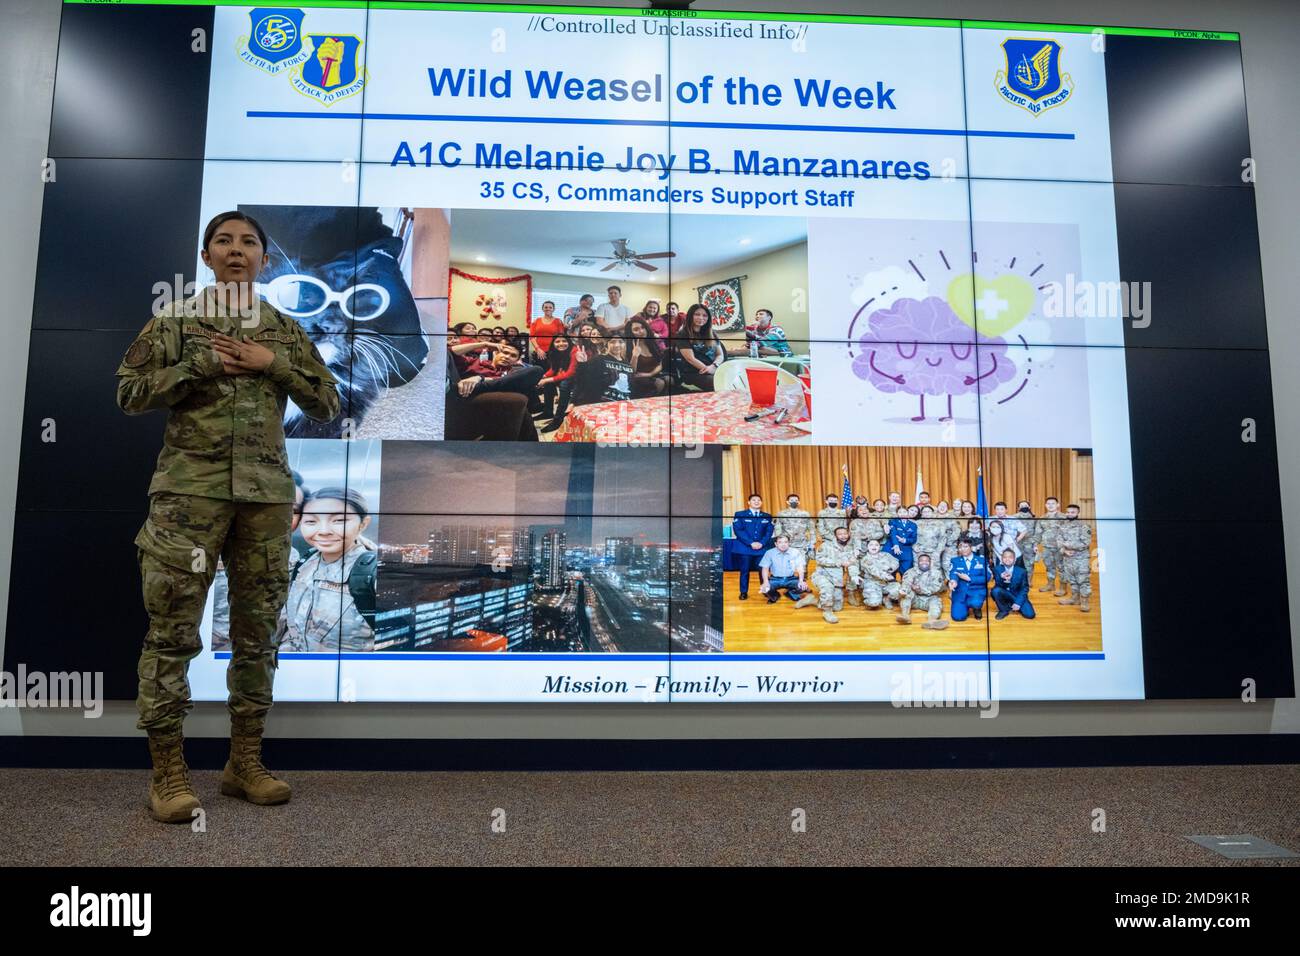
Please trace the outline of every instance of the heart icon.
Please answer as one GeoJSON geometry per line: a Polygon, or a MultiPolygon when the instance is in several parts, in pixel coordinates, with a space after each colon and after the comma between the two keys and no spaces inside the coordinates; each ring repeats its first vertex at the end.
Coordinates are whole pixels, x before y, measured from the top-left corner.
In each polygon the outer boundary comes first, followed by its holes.
{"type": "Polygon", "coordinates": [[[984,336],[998,337],[1016,326],[1028,316],[1035,303],[1035,290],[1029,282],[1017,275],[1005,274],[991,280],[966,274],[954,278],[947,288],[947,302],[961,320],[984,336]]]}

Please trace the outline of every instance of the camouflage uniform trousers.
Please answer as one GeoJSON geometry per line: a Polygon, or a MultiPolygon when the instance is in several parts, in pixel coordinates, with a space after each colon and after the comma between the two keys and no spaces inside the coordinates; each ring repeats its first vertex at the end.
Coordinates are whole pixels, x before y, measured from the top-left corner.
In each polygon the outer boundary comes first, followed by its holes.
{"type": "Polygon", "coordinates": [[[942,613],[941,593],[945,593],[947,577],[934,566],[923,572],[916,566],[907,573],[900,584],[901,595],[899,613],[899,620],[910,620],[910,613],[914,606],[927,611],[929,624],[938,621],[942,613]]]}
{"type": "Polygon", "coordinates": [[[1087,598],[1091,596],[1091,555],[1089,550],[1085,549],[1076,552],[1071,556],[1060,555],[1060,570],[1062,582],[1070,585],[1072,596],[1080,598],[1087,598]]]}
{"type": "Polygon", "coordinates": [[[1044,564],[1048,585],[1057,582],[1058,576],[1061,584],[1066,583],[1066,574],[1064,568],[1064,559],[1057,546],[1047,546],[1040,543],[1038,549],[1044,564]]]}
{"type": "Polygon", "coordinates": [[[817,590],[819,607],[824,611],[829,610],[838,611],[843,609],[845,584],[852,587],[853,583],[849,581],[847,573],[840,567],[833,567],[826,571],[819,567],[813,572],[810,581],[817,590]]]}
{"type": "Polygon", "coordinates": [[[926,611],[930,622],[938,621],[942,614],[942,603],[939,595],[921,595],[909,588],[903,591],[900,602],[900,615],[905,617],[909,616],[913,607],[926,611]]]}
{"type": "Polygon", "coordinates": [[[866,606],[872,608],[880,607],[884,602],[884,598],[887,597],[892,600],[898,600],[900,596],[900,584],[896,581],[884,581],[865,575],[862,578],[862,591],[863,601],[866,606]]]}
{"type": "Polygon", "coordinates": [[[291,504],[239,502],[164,492],[151,495],[148,519],[135,540],[149,627],[139,661],[138,728],[154,734],[177,733],[192,704],[187,674],[189,662],[202,651],[199,627],[220,554],[230,581],[230,663],[226,673],[231,716],[251,719],[260,728],[271,706],[274,674],[278,662],[275,629],[288,592],[291,504]]]}
{"type": "Polygon", "coordinates": [[[1021,544],[1023,565],[1026,571],[1027,585],[1032,588],[1036,563],[1042,555],[1042,546],[1035,541],[1029,540],[1022,540],[1021,544]]]}

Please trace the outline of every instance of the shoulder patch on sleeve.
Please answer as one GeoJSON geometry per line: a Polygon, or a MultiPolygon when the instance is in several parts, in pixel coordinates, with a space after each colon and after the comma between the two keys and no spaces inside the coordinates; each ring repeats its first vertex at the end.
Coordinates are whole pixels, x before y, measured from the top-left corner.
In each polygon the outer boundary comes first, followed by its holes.
{"type": "Polygon", "coordinates": [[[149,359],[152,353],[152,343],[147,339],[141,336],[128,349],[124,358],[124,364],[130,368],[136,368],[145,364],[149,359]]]}

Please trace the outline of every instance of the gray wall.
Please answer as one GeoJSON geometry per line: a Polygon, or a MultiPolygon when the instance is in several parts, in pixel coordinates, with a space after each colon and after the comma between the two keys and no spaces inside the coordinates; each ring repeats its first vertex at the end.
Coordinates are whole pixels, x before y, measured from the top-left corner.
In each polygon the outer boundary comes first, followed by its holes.
{"type": "MultiPolygon", "coordinates": [[[[1245,704],[1237,702],[1113,702],[1004,704],[997,720],[979,719],[974,711],[897,710],[883,704],[659,705],[444,705],[278,704],[269,729],[280,736],[548,738],[1029,736],[1300,732],[1300,707],[1294,699],[1245,704]]],[[[1284,509],[1300,509],[1300,381],[1286,357],[1300,354],[1300,324],[1289,288],[1295,272],[1300,200],[1300,133],[1294,98],[1300,87],[1300,18],[1293,0],[1243,0],[1230,7],[1211,0],[1096,0],[1084,5],[1056,0],[885,0],[881,4],[824,0],[811,3],[699,0],[698,9],[766,10],[807,9],[822,12],[1233,30],[1242,34],[1252,144],[1258,170],[1257,193],[1284,509]]],[[[7,348],[0,350],[0,562],[0,597],[7,601],[20,431],[41,205],[40,163],[47,143],[59,13],[59,0],[5,0],[4,29],[0,31],[0,88],[19,92],[5,97],[0,123],[10,148],[0,151],[0,182],[2,190],[0,281],[8,307],[2,319],[7,348]]],[[[85,720],[78,714],[0,709],[0,734],[134,735],[134,706],[124,703],[111,705],[100,720],[85,720]]],[[[224,735],[228,730],[222,704],[198,705],[186,728],[190,736],[224,735]]],[[[1290,601],[1295,660],[1300,659],[1300,545],[1288,538],[1286,559],[1293,570],[1290,601]]]]}

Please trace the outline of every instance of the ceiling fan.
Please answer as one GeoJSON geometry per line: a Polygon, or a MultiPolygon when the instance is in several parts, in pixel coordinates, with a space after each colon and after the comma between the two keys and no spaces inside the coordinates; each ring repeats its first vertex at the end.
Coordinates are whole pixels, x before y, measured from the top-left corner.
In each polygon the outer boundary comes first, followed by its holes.
{"type": "Polygon", "coordinates": [[[658,267],[642,260],[675,257],[675,252],[667,251],[645,254],[639,254],[627,246],[628,239],[624,238],[610,240],[613,247],[614,256],[594,256],[588,258],[601,259],[613,259],[608,265],[602,268],[600,272],[606,272],[620,265],[636,267],[646,271],[657,271],[658,267]]]}

